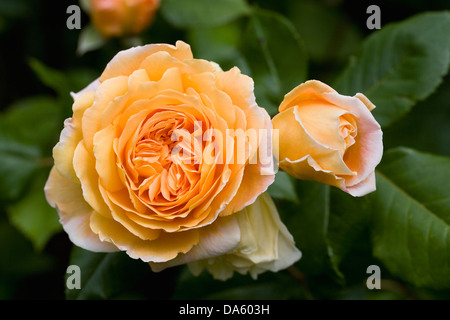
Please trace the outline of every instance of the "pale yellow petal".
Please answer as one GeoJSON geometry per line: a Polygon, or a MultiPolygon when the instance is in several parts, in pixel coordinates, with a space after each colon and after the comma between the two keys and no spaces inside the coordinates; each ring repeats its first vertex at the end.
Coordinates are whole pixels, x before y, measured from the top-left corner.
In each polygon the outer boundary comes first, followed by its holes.
{"type": "Polygon", "coordinates": [[[254,203],[233,216],[236,217],[241,233],[240,241],[236,248],[228,253],[215,257],[189,263],[188,266],[194,274],[198,274],[205,267],[216,279],[225,280],[231,277],[234,271],[243,274],[250,273],[254,279],[261,273],[267,271],[277,272],[288,267],[301,258],[301,253],[295,246],[294,239],[281,221],[275,206],[268,193],[263,193],[254,203]]]}

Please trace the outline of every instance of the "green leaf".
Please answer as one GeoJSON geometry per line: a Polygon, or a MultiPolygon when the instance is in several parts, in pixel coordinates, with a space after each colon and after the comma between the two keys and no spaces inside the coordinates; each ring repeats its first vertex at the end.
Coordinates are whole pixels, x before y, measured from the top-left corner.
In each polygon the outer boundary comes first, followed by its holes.
{"type": "Polygon", "coordinates": [[[0,131],[0,201],[10,200],[14,200],[23,192],[36,169],[40,166],[41,152],[36,146],[27,145],[4,137],[0,131]]]}
{"type": "Polygon", "coordinates": [[[271,114],[275,114],[285,94],[286,94],[295,87],[306,80],[307,72],[307,57],[305,49],[297,32],[289,20],[282,16],[276,13],[255,8],[252,12],[249,27],[243,37],[242,42],[241,51],[246,59],[255,83],[255,93],[258,103],[263,107],[271,114]]]}
{"type": "MultiPolygon", "coordinates": [[[[137,299],[148,298],[152,297],[151,293],[158,295],[160,299],[164,299],[165,289],[170,289],[170,280],[166,280],[166,288],[158,288],[158,276],[162,278],[163,272],[156,274],[152,272],[148,264],[140,260],[131,259],[125,252],[107,253],[94,253],[74,246],[71,253],[70,264],[79,266],[81,274],[81,289],[70,289],[66,288],[66,298],[71,300],[75,299],[79,300],[90,299],[123,299],[128,298],[137,299]],[[138,290],[140,286],[143,290],[138,290]]],[[[66,279],[71,274],[67,274],[66,279]]]]}
{"type": "Polygon", "coordinates": [[[35,58],[32,58],[28,61],[31,68],[37,76],[41,82],[50,88],[56,91],[56,92],[60,97],[62,96],[69,95],[70,91],[68,84],[68,82],[63,73],[47,66],[35,58]]]}
{"type": "Polygon", "coordinates": [[[39,251],[43,249],[47,242],[53,235],[62,230],[56,210],[47,203],[43,190],[48,174],[48,170],[42,170],[39,174],[33,176],[32,184],[27,193],[17,202],[8,207],[7,210],[11,223],[27,237],[32,243],[35,248],[39,251]]]}
{"type": "Polygon", "coordinates": [[[210,27],[222,25],[249,13],[249,8],[245,0],[192,0],[188,1],[184,0],[163,0],[161,6],[161,11],[166,20],[178,28],[187,28],[210,27]]]}
{"type": "Polygon", "coordinates": [[[330,189],[330,209],[328,233],[329,242],[333,249],[336,263],[340,264],[345,257],[351,252],[360,248],[370,250],[370,239],[368,233],[368,225],[370,204],[366,197],[355,198],[339,189],[332,186],[330,189]]]}
{"type": "Polygon", "coordinates": [[[336,3],[312,0],[305,0],[301,1],[295,0],[288,0],[288,10],[286,14],[298,31],[304,43],[310,59],[321,63],[328,62],[336,64],[336,60],[340,60],[349,56],[357,48],[360,43],[362,36],[357,24],[346,15],[344,11],[339,8],[336,3]]]}
{"type": "Polygon", "coordinates": [[[300,270],[312,275],[327,274],[339,282],[343,282],[343,276],[338,267],[335,255],[329,241],[328,236],[330,209],[330,187],[316,182],[298,180],[298,187],[297,192],[299,196],[299,204],[291,209],[287,218],[286,216],[286,225],[294,237],[297,246],[302,252],[302,257],[297,264],[300,270]]]}
{"type": "Polygon", "coordinates": [[[299,202],[297,194],[295,188],[295,183],[292,177],[287,174],[285,171],[280,171],[276,174],[274,183],[269,186],[268,191],[270,195],[274,198],[283,199],[298,203],[299,202]]]}
{"type": "Polygon", "coordinates": [[[216,27],[208,28],[200,28],[188,30],[187,35],[188,42],[191,44],[195,57],[208,60],[213,61],[219,64],[223,70],[227,70],[235,66],[239,67],[243,73],[247,73],[248,68],[238,48],[241,39],[242,31],[241,21],[234,21],[234,22],[216,27]]]}
{"type": "Polygon", "coordinates": [[[105,38],[101,35],[93,25],[89,25],[84,27],[80,33],[78,41],[77,54],[81,56],[87,52],[95,50],[101,48],[106,42],[105,38]]]}
{"type": "Polygon", "coordinates": [[[376,118],[382,126],[387,126],[408,112],[417,102],[426,98],[437,88],[448,71],[450,60],[450,38],[448,33],[450,29],[450,12],[437,12],[420,14],[404,21],[385,26],[368,37],[357,54],[353,57],[347,67],[334,85],[335,89],[342,94],[353,95],[358,92],[364,93],[377,107],[373,113],[376,118]]]}
{"type": "MultiPolygon", "coordinates": [[[[331,246],[334,260],[339,269],[345,277],[345,284],[348,285],[365,282],[368,276],[366,272],[368,266],[373,264],[380,265],[380,261],[375,259],[372,254],[372,249],[369,224],[371,205],[367,197],[354,197],[335,187],[331,187],[329,200],[330,204],[330,209],[328,231],[327,235],[329,245],[331,246]]],[[[386,278],[386,273],[382,275],[386,278]]]]}
{"type": "Polygon", "coordinates": [[[61,113],[60,108],[57,102],[54,98],[45,96],[35,96],[22,99],[9,106],[6,112],[0,115],[0,130],[4,136],[29,145],[40,146],[42,151],[50,153],[52,147],[55,143],[61,129],[61,113]]]}
{"type": "Polygon", "coordinates": [[[374,249],[374,255],[382,261],[392,274],[416,286],[438,289],[450,288],[450,162],[450,158],[432,155],[404,148],[400,148],[385,153],[382,163],[378,166],[377,181],[377,191],[370,195],[371,205],[371,232],[374,249]]]}

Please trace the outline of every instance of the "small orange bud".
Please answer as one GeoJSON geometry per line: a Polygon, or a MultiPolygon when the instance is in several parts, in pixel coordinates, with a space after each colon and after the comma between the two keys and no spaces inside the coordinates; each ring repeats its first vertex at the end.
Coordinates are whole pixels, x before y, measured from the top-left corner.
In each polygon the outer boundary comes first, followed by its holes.
{"type": "Polygon", "coordinates": [[[92,22],[98,31],[106,38],[112,37],[129,36],[138,34],[148,27],[153,20],[156,11],[159,7],[159,0],[91,0],[90,14],[92,22]]]}

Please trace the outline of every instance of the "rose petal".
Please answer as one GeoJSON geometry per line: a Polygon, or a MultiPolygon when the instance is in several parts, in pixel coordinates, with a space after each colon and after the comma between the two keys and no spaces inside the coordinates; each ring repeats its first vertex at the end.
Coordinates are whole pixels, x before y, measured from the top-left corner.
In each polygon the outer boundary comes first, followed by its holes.
{"type": "Polygon", "coordinates": [[[190,251],[185,254],[181,254],[174,259],[163,263],[149,263],[153,271],[158,272],[166,268],[190,262],[218,256],[226,253],[232,250],[238,245],[240,238],[240,228],[235,218],[231,216],[229,217],[220,218],[210,225],[204,228],[200,229],[200,236],[199,243],[195,246],[190,251]]]}
{"type": "Polygon", "coordinates": [[[80,185],[75,183],[71,180],[66,178],[59,173],[54,166],[51,171],[44,189],[48,203],[58,211],[63,228],[67,233],[71,241],[76,245],[87,250],[98,252],[109,252],[118,251],[117,247],[109,242],[101,241],[98,236],[90,229],[90,217],[95,211],[84,201],[80,185]]]}
{"type": "Polygon", "coordinates": [[[64,121],[64,128],[61,133],[59,142],[57,143],[53,149],[53,156],[55,164],[59,172],[67,178],[77,181],[77,178],[73,166],[73,157],[75,149],[82,138],[81,127],[81,119],[86,109],[92,105],[94,98],[94,92],[88,92],[80,95],[73,105],[73,111],[74,113],[73,118],[69,118],[64,121]]]}
{"type": "Polygon", "coordinates": [[[350,177],[346,177],[346,185],[351,186],[355,185],[365,180],[374,170],[381,160],[383,152],[382,131],[380,126],[375,119],[367,106],[359,98],[345,96],[335,93],[324,94],[324,96],[327,100],[346,109],[355,115],[358,131],[358,135],[354,145],[347,149],[344,159],[345,162],[352,171],[357,172],[357,175],[350,177]]]}
{"type": "Polygon", "coordinates": [[[327,102],[322,96],[322,94],[327,93],[335,93],[335,90],[329,86],[319,81],[315,80],[310,80],[301,84],[295,88],[285,95],[284,99],[278,108],[280,113],[294,106],[306,101],[327,102]]]}
{"type": "Polygon", "coordinates": [[[192,249],[199,241],[199,231],[195,229],[183,232],[171,233],[161,232],[160,236],[155,240],[151,241],[141,239],[132,234],[119,223],[113,219],[109,219],[94,213],[91,217],[90,225],[92,230],[97,233],[102,241],[109,241],[113,243],[122,251],[126,251],[129,256],[135,259],[140,259],[146,262],[165,262],[173,259],[180,253],[185,253],[192,249]]]}
{"type": "Polygon", "coordinates": [[[203,268],[207,268],[216,279],[225,280],[231,277],[234,271],[244,274],[250,273],[254,279],[261,273],[269,270],[275,272],[288,267],[301,258],[301,253],[295,246],[293,238],[288,231],[280,219],[274,203],[268,193],[263,193],[254,203],[234,215],[236,217],[241,233],[241,237],[238,245],[235,249],[228,253],[214,258],[209,258],[205,260],[195,261],[188,264],[189,267],[194,274],[199,274],[203,268]]]}
{"type": "Polygon", "coordinates": [[[86,87],[80,91],[76,93],[72,92],[70,92],[71,97],[75,100],[79,99],[77,98],[87,92],[95,92],[100,84],[100,81],[98,77],[97,79],[93,81],[86,87]]]}
{"type": "Polygon", "coordinates": [[[376,185],[375,172],[372,172],[366,179],[353,186],[346,187],[348,193],[353,196],[358,197],[360,197],[372,192],[376,190],[376,185]]]}
{"type": "Polygon", "coordinates": [[[137,70],[144,59],[155,52],[162,51],[167,51],[172,56],[180,60],[191,59],[193,58],[190,46],[182,41],[177,41],[175,46],[164,44],[152,44],[144,46],[139,46],[121,51],[108,63],[99,80],[102,82],[108,79],[120,76],[128,76],[136,70],[137,70]]]}

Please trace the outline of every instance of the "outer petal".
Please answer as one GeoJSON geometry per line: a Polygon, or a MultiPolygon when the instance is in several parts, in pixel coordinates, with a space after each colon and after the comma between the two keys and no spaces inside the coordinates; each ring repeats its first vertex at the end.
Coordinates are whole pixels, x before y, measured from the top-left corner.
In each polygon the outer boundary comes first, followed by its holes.
{"type": "Polygon", "coordinates": [[[222,255],[234,249],[238,244],[240,240],[240,228],[234,216],[230,216],[221,218],[220,218],[210,225],[204,228],[200,229],[200,239],[198,244],[185,254],[180,254],[174,259],[164,263],[156,263],[150,262],[150,265],[153,271],[158,272],[166,268],[194,261],[205,259],[222,255]]]}
{"type": "Polygon", "coordinates": [[[73,158],[75,149],[82,138],[81,127],[81,119],[86,109],[87,109],[92,105],[94,98],[94,93],[92,92],[80,94],[73,105],[73,111],[74,113],[73,118],[66,119],[64,123],[64,128],[61,133],[59,142],[55,146],[53,149],[53,157],[58,171],[67,178],[70,178],[74,181],[78,181],[77,180],[73,166],[73,158]]]}
{"type": "Polygon", "coordinates": [[[60,216],[60,221],[64,229],[67,233],[71,241],[78,246],[90,251],[99,252],[109,252],[118,251],[117,247],[108,242],[101,241],[98,236],[90,229],[90,217],[95,211],[84,201],[80,185],[75,183],[71,180],[64,177],[54,167],[51,171],[44,189],[48,203],[57,210],[60,216]]]}
{"type": "Polygon", "coordinates": [[[351,195],[357,197],[363,196],[376,190],[376,188],[375,171],[373,171],[366,179],[355,185],[348,187],[344,188],[343,190],[347,192],[351,195]]]}
{"type": "Polygon", "coordinates": [[[345,96],[335,93],[330,93],[323,96],[332,103],[338,105],[356,115],[355,119],[357,120],[358,135],[356,139],[356,143],[347,150],[344,159],[345,162],[352,171],[357,172],[357,175],[350,177],[346,177],[346,185],[350,187],[359,183],[367,179],[369,175],[373,172],[381,160],[383,152],[382,133],[381,128],[369,110],[372,106],[368,105],[361,100],[362,94],[357,95],[361,98],[345,96]]]}
{"type": "Polygon", "coordinates": [[[70,92],[71,97],[75,100],[80,96],[85,93],[88,92],[95,92],[96,90],[100,84],[99,78],[98,78],[92,82],[86,87],[80,91],[76,93],[72,92],[70,92]]]}
{"type": "Polygon", "coordinates": [[[123,226],[115,220],[103,217],[99,214],[95,213],[91,216],[90,225],[92,230],[98,235],[101,240],[114,243],[121,251],[126,251],[129,256],[135,259],[140,259],[146,262],[165,262],[174,259],[180,253],[185,253],[191,250],[199,241],[199,233],[197,229],[181,232],[170,233],[162,232],[158,238],[154,240],[143,240],[131,233],[123,226]]]}
{"type": "Polygon", "coordinates": [[[275,272],[288,267],[301,258],[301,253],[295,246],[293,238],[280,219],[278,213],[274,204],[268,193],[263,193],[254,203],[243,210],[235,214],[241,230],[241,239],[237,248],[227,254],[214,258],[194,262],[187,264],[194,274],[199,274],[205,267],[212,273],[213,277],[221,280],[225,280],[231,277],[234,271],[244,274],[250,273],[254,279],[261,273],[269,270],[275,272]]]}
{"type": "Polygon", "coordinates": [[[322,96],[322,94],[327,93],[337,93],[334,89],[323,83],[319,81],[315,80],[310,80],[301,84],[295,88],[285,95],[284,99],[279,107],[279,112],[283,112],[289,108],[299,104],[303,102],[313,100],[319,102],[326,101],[322,96]]]}
{"type": "Polygon", "coordinates": [[[332,171],[322,169],[317,163],[311,156],[308,155],[298,160],[291,160],[288,158],[283,159],[279,164],[280,168],[287,172],[292,176],[298,179],[307,180],[312,180],[337,187],[343,190],[346,188],[344,178],[336,176],[332,171]]]}
{"type": "Polygon", "coordinates": [[[138,69],[143,60],[150,55],[159,51],[166,51],[179,60],[191,59],[193,58],[190,46],[182,41],[177,41],[176,46],[164,44],[152,44],[144,46],[138,46],[120,52],[109,62],[99,80],[102,82],[107,79],[119,76],[128,76],[138,69]]]}

